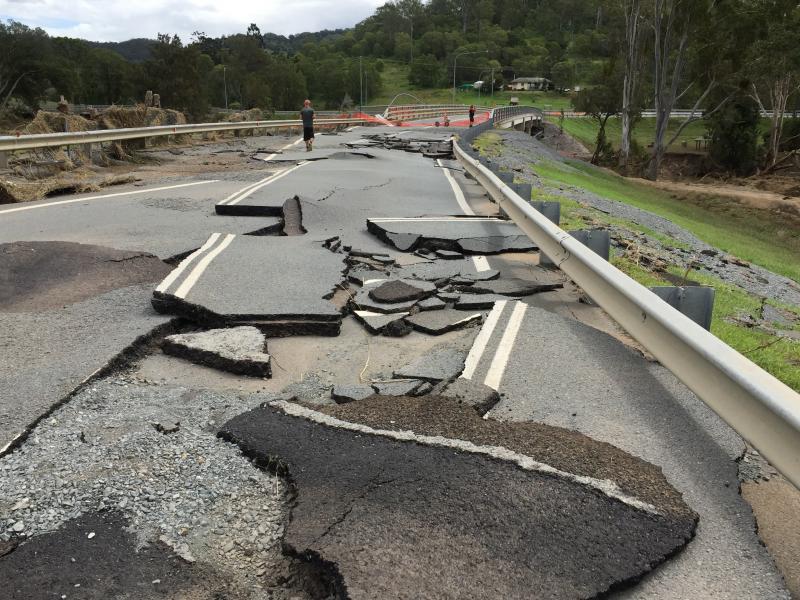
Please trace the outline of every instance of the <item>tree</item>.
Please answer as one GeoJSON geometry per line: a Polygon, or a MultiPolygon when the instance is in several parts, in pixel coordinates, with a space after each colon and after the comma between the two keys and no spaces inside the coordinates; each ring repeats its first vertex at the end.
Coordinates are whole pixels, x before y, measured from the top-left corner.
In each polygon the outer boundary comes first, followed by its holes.
{"type": "Polygon", "coordinates": [[[732,171],[741,176],[751,175],[756,169],[757,165],[758,142],[760,114],[758,105],[744,88],[738,91],[734,97],[719,111],[709,119],[707,126],[711,140],[709,146],[709,157],[714,164],[726,170],[732,171]]]}
{"type": "Polygon", "coordinates": [[[800,48],[797,42],[797,34],[800,29],[800,7],[795,6],[792,10],[788,10],[793,3],[781,2],[767,3],[773,5],[765,35],[753,45],[749,54],[749,73],[752,79],[752,95],[762,111],[772,110],[771,123],[767,146],[765,172],[773,171],[780,164],[779,155],[787,105],[790,98],[800,90],[800,48]]]}
{"type": "Polygon", "coordinates": [[[585,112],[597,121],[598,127],[595,150],[591,160],[592,164],[598,164],[601,158],[612,154],[612,149],[606,135],[606,126],[609,119],[619,114],[622,108],[622,97],[619,83],[621,78],[617,74],[613,61],[605,67],[600,82],[582,89],[576,96],[573,102],[575,109],[581,112],[585,112]]]}
{"type": "Polygon", "coordinates": [[[18,22],[8,21],[7,25],[0,22],[0,110],[6,109],[12,97],[16,97],[34,108],[43,97],[49,83],[47,75],[53,64],[53,59],[50,41],[46,33],[41,29],[32,29],[18,22]]]}
{"type": "Polygon", "coordinates": [[[433,55],[427,54],[423,54],[416,57],[412,63],[409,74],[409,82],[413,85],[420,88],[427,88],[440,86],[444,80],[445,73],[443,68],[433,55]]]}
{"type": "Polygon", "coordinates": [[[716,106],[701,108],[720,83],[718,69],[724,68],[724,64],[707,60],[716,52],[715,39],[721,47],[731,42],[719,33],[724,32],[726,22],[721,11],[717,11],[717,0],[654,0],[654,11],[652,16],[654,57],[653,86],[656,121],[652,153],[646,175],[649,179],[656,180],[659,175],[661,163],[668,147],[675,141],[687,125],[702,118],[711,116],[727,102],[730,96],[723,96],[716,106]],[[696,100],[688,116],[678,127],[671,139],[667,140],[666,135],[672,113],[678,101],[690,92],[695,93],[696,100]],[[695,67],[692,71],[694,79],[684,86],[689,64],[695,67]],[[698,42],[704,40],[697,48],[690,48],[690,41],[698,42]],[[698,94],[695,87],[704,90],[698,94]]]}
{"type": "Polygon", "coordinates": [[[622,84],[621,111],[621,136],[619,162],[621,167],[627,168],[630,157],[632,131],[634,122],[640,110],[637,102],[642,66],[642,23],[641,0],[614,0],[619,3],[623,13],[625,27],[624,42],[624,75],[622,84]]]}

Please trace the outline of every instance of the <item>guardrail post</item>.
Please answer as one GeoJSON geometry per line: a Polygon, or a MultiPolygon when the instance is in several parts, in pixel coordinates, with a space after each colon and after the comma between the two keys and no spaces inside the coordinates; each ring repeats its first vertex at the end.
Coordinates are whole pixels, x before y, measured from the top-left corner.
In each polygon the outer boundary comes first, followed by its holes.
{"type": "Polygon", "coordinates": [[[4,152],[0,152],[0,169],[6,169],[8,168],[8,164],[9,152],[8,152],[2,151],[4,152]]]}
{"type": "Polygon", "coordinates": [[[93,163],[93,146],[95,146],[91,143],[87,143],[82,145],[82,151],[88,158],[89,163],[93,163]]]}

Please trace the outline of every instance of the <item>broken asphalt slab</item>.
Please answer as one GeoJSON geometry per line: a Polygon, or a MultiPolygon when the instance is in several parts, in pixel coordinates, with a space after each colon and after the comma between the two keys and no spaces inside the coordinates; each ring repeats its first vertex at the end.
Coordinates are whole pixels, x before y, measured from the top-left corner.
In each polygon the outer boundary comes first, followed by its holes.
{"type": "Polygon", "coordinates": [[[427,353],[408,364],[394,371],[394,378],[411,379],[420,379],[431,382],[448,381],[455,379],[463,370],[467,352],[450,348],[440,348],[427,353]]]}
{"type": "MultiPolygon", "coordinates": [[[[337,595],[355,600],[378,598],[463,598],[465,590],[486,598],[530,598],[533,589],[540,598],[592,598],[636,580],[690,541],[695,525],[694,515],[687,509],[677,514],[660,511],[647,503],[621,493],[609,482],[558,471],[515,452],[504,452],[496,446],[475,446],[457,439],[422,437],[409,432],[380,431],[346,422],[288,402],[279,402],[238,416],[223,426],[220,436],[239,445],[245,454],[263,467],[289,477],[295,498],[284,538],[285,552],[312,562],[335,582],[337,595]]],[[[360,401],[329,409],[360,408],[360,401]]],[[[404,398],[380,398],[381,403],[403,402],[404,398]]]]}
{"type": "Polygon", "coordinates": [[[285,237],[251,237],[214,233],[204,246],[182,261],[154,291],[153,304],[158,311],[178,314],[209,326],[252,324],[262,328],[273,326],[279,330],[270,335],[297,332],[304,333],[337,334],[342,315],[336,306],[327,299],[342,281],[344,268],[343,255],[332,253],[307,236],[285,237]]]}
{"type": "Polygon", "coordinates": [[[469,254],[495,254],[505,252],[522,252],[536,249],[535,245],[512,221],[491,217],[463,217],[440,216],[436,217],[392,218],[375,218],[367,219],[367,228],[370,233],[401,251],[409,252],[422,248],[433,250],[447,250],[469,254]]]}
{"type": "Polygon", "coordinates": [[[472,281],[467,285],[461,284],[457,284],[456,289],[463,292],[481,294],[498,294],[516,297],[527,296],[538,293],[555,290],[563,287],[563,282],[554,280],[548,281],[533,281],[525,279],[511,278],[509,279],[498,279],[486,281],[472,281]]]}
{"type": "Polygon", "coordinates": [[[237,374],[266,378],[271,377],[270,357],[266,352],[266,336],[258,329],[251,326],[240,326],[227,329],[215,329],[203,332],[180,334],[167,336],[162,343],[162,348],[165,353],[182,358],[198,364],[237,374]]]}
{"type": "Polygon", "coordinates": [[[445,309],[441,310],[430,310],[418,313],[406,318],[406,321],[411,324],[413,328],[424,333],[435,335],[440,335],[450,331],[478,324],[480,324],[482,317],[482,313],[466,314],[463,312],[450,309],[445,309]]]}
{"type": "Polygon", "coordinates": [[[447,398],[452,398],[460,403],[473,408],[482,416],[494,407],[500,399],[499,393],[495,390],[481,383],[459,377],[452,383],[448,385],[440,395],[447,398]]]}
{"type": "Polygon", "coordinates": [[[403,280],[393,279],[382,283],[370,289],[368,293],[370,297],[375,301],[385,303],[394,303],[420,300],[432,294],[436,291],[436,286],[430,282],[419,280],[403,280]]]}
{"type": "Polygon", "coordinates": [[[408,312],[392,313],[388,314],[368,311],[355,310],[353,313],[357,320],[363,324],[371,334],[380,334],[382,333],[396,337],[399,337],[411,332],[411,328],[402,320],[409,314],[408,312]]]}

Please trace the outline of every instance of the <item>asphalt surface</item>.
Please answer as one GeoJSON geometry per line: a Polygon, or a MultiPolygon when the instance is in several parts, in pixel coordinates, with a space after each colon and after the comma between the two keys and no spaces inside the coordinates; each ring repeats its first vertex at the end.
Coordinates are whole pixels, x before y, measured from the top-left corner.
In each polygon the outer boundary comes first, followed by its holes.
{"type": "MultiPolygon", "coordinates": [[[[457,164],[382,146],[362,136],[385,132],[403,139],[442,139],[443,129],[358,128],[349,133],[319,137],[311,154],[287,148],[264,161],[263,170],[192,180],[168,178],[147,188],[136,186],[0,208],[0,243],[52,241],[99,245],[103,248],[52,245],[65,254],[42,259],[16,256],[16,268],[0,273],[21,292],[2,295],[0,326],[4,357],[0,375],[0,449],[138,339],[180,314],[203,326],[254,324],[271,336],[304,333],[308,338],[269,338],[273,380],[247,381],[155,352],[136,367],[148,386],[174,381],[194,390],[185,394],[185,420],[194,418],[190,403],[210,401],[181,443],[189,445],[256,401],[206,398],[206,388],[283,392],[310,402],[333,405],[332,386],[358,384],[395,393],[405,385],[392,377],[426,379],[429,386],[461,376],[475,383],[476,409],[485,410],[500,396],[485,428],[453,407],[426,413],[426,404],[407,414],[391,403],[374,410],[355,401],[347,418],[390,429],[403,425],[422,434],[500,446],[586,478],[607,479],[625,493],[662,509],[658,514],[633,507],[581,480],[552,478],[497,458],[429,444],[413,444],[316,423],[266,407],[234,418],[227,431],[254,455],[279,457],[296,487],[296,505],[284,541],[290,554],[307,562],[323,586],[344,586],[355,597],[452,597],[474,589],[473,597],[529,597],[533,588],[543,597],[592,597],[600,593],[626,597],[788,598],[788,594],[766,549],[760,544],[750,509],[738,494],[737,460],[743,442],[670,374],[611,337],[575,319],[612,331],[598,310],[579,304],[571,287],[517,300],[487,292],[520,290],[520,281],[537,281],[534,253],[495,254],[481,231],[463,251],[479,254],[454,260],[408,255],[368,229],[368,220],[498,214],[476,182],[465,179],[457,164]],[[369,291],[343,290],[346,281],[372,280],[376,274],[438,283],[442,316],[417,316],[422,328],[441,329],[481,311],[483,326],[434,336],[414,330],[402,338],[375,337],[346,313],[350,298],[369,291]],[[700,519],[695,540],[636,586],[620,592],[614,584],[636,580],[685,543],[693,531],[695,511],[700,519]],[[370,253],[396,261],[391,268],[370,253]],[[170,316],[155,313],[151,300],[170,316]]],[[[142,413],[141,392],[114,383],[111,394],[122,408],[127,422],[98,429],[98,439],[135,443],[129,432],[154,431],[149,412],[166,391],[155,386],[142,413]]],[[[93,397],[77,424],[42,441],[36,431],[21,447],[23,463],[40,453],[59,456],[64,439],[85,453],[94,447],[75,438],[95,408],[93,397]]],[[[244,552],[224,550],[205,567],[280,577],[274,565],[253,566],[244,552]]],[[[0,538],[13,537],[16,523],[0,495],[0,538]]],[[[170,475],[171,484],[195,492],[197,483],[170,475]]],[[[442,227],[442,240],[462,240],[455,226],[442,227]]],[[[253,466],[236,467],[239,487],[253,466]]],[[[226,531],[217,514],[208,529],[226,531]]],[[[441,244],[437,228],[420,231],[441,244]]],[[[279,150],[288,140],[274,139],[267,146],[279,150]]],[[[61,427],[55,416],[39,426],[61,427]]],[[[416,231],[396,231],[408,240],[416,231]]],[[[139,471],[120,477],[143,478],[139,471]]]]}
{"type": "Polygon", "coordinates": [[[223,427],[221,435],[241,446],[245,454],[267,468],[290,478],[296,495],[284,539],[293,554],[304,555],[322,566],[337,585],[340,598],[463,598],[466,589],[473,598],[528,598],[534,589],[538,598],[592,598],[612,587],[635,579],[688,541],[695,524],[692,518],[675,518],[639,510],[574,482],[521,469],[513,463],[439,447],[398,441],[318,423],[267,406],[235,418],[223,427]],[[456,538],[459,551],[453,553],[456,538]]]}

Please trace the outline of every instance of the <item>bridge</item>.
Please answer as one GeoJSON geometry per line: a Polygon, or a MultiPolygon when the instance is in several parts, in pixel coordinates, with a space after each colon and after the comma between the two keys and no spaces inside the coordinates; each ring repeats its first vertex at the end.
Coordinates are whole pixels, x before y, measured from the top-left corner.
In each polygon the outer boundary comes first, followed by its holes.
{"type": "Polygon", "coordinates": [[[46,147],[96,147],[125,140],[183,140],[172,170],[108,190],[0,206],[0,316],[4,348],[0,386],[0,570],[12,598],[158,596],[361,598],[594,598],[788,598],[792,574],[761,541],[751,507],[739,492],[743,456],[782,475],[793,494],[800,483],[800,396],[715,337],[692,307],[639,285],[608,262],[607,236],[560,229],[557,206],[531,203],[531,192],[501,160],[488,158],[474,148],[475,139],[492,128],[523,131],[518,143],[535,144],[545,115],[530,107],[479,108],[472,127],[463,105],[409,105],[319,118],[313,151],[300,150],[296,119],[0,137],[2,167],[17,154],[46,147]],[[230,133],[236,137],[189,144],[190,137],[230,133]]]}

